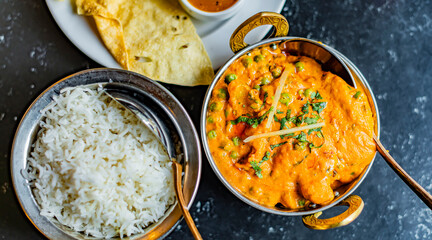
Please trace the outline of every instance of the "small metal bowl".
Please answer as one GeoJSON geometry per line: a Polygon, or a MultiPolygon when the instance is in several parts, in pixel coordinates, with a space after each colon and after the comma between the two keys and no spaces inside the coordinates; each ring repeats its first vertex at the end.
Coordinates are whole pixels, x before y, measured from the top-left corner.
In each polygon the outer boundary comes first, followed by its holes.
{"type": "Polygon", "coordinates": [[[216,12],[209,12],[199,9],[193,5],[187,0],[179,0],[179,2],[183,8],[188,14],[197,19],[203,21],[220,21],[225,20],[231,17],[237,13],[242,7],[243,5],[246,0],[239,0],[231,6],[228,8],[224,10],[216,12]]]}
{"type": "MultiPolygon", "coordinates": [[[[14,189],[20,204],[28,218],[39,231],[49,239],[96,239],[70,229],[64,226],[54,219],[49,219],[40,215],[40,209],[33,195],[28,182],[23,175],[27,165],[27,159],[33,143],[39,129],[39,123],[43,117],[41,112],[63,88],[81,86],[96,87],[100,85],[111,92],[115,92],[122,96],[122,100],[132,102],[136,105],[146,109],[145,116],[155,123],[155,133],[160,137],[162,142],[171,142],[178,160],[183,166],[184,171],[183,182],[183,192],[188,208],[192,205],[198,189],[201,172],[201,150],[196,130],[186,111],[177,99],[166,89],[161,85],[141,75],[128,71],[116,69],[106,69],[102,68],[82,71],[67,77],[53,84],[36,98],[24,115],[17,129],[12,146],[11,161],[11,172],[14,189]]],[[[131,236],[127,239],[156,239],[166,237],[181,220],[182,214],[176,202],[166,210],[165,214],[159,221],[148,226],[144,233],[131,236]]]]}
{"type": "Polygon", "coordinates": [[[374,158],[366,169],[361,173],[359,177],[352,182],[337,189],[339,193],[329,204],[320,206],[312,204],[302,209],[291,210],[276,206],[272,207],[264,206],[253,200],[247,197],[233,187],[225,178],[219,170],[217,165],[214,160],[210,150],[206,134],[206,120],[208,105],[214,88],[218,81],[223,81],[221,77],[231,64],[240,57],[257,48],[267,46],[273,44],[286,46],[283,50],[295,55],[306,56],[317,60],[322,66],[324,70],[335,69],[335,73],[342,77],[347,83],[357,88],[361,88],[367,95],[371,108],[375,125],[375,133],[378,137],[380,128],[379,113],[373,93],[368,83],[364,77],[354,64],[343,55],[334,49],[319,42],[309,39],[285,36],[288,32],[288,24],[285,18],[281,14],[263,12],[253,16],[240,25],[231,37],[230,45],[235,55],[230,59],[221,67],[207,91],[202,109],[200,124],[201,122],[200,131],[205,153],[214,172],[221,181],[234,195],[247,204],[262,211],[285,216],[303,216],[303,221],[307,227],[318,229],[327,229],[345,225],[353,221],[362,211],[364,204],[360,197],[351,195],[364,179],[373,164],[374,158]],[[244,43],[244,38],[248,32],[258,26],[269,24],[275,26],[275,35],[280,37],[271,38],[264,40],[249,46],[244,43]],[[337,205],[346,205],[351,206],[345,212],[335,217],[328,219],[317,219],[321,212],[337,205]]]}

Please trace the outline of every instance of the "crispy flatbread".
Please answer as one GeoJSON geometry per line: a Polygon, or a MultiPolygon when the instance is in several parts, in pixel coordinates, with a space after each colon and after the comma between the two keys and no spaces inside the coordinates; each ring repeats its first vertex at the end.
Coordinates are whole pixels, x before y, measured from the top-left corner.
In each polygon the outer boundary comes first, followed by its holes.
{"type": "Polygon", "coordinates": [[[92,16],[104,43],[116,60],[123,68],[137,72],[156,80],[169,83],[189,86],[209,84],[213,78],[213,71],[211,63],[201,40],[197,34],[191,20],[186,14],[176,0],[76,0],[77,13],[81,15],[92,16]]]}

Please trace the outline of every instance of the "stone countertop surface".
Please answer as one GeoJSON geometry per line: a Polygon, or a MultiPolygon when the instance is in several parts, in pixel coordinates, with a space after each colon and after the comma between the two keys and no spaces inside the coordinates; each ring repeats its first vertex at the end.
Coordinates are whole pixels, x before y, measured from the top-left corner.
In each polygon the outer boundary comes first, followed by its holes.
{"type": "MultiPolygon", "coordinates": [[[[321,41],[337,49],[349,58],[362,72],[371,85],[379,106],[381,119],[381,140],[393,156],[408,173],[430,192],[432,192],[432,129],[427,121],[432,115],[432,1],[384,0],[353,1],[287,0],[282,13],[290,23],[290,36],[305,37],[321,41]]],[[[191,213],[204,239],[432,239],[432,212],[404,183],[387,165],[381,157],[377,157],[371,170],[355,193],[363,198],[365,206],[360,216],[348,226],[326,231],[311,230],[304,227],[300,217],[286,217],[264,213],[245,204],[227,190],[212,171],[204,155],[202,177],[198,193],[191,209],[191,213]]],[[[21,209],[15,196],[11,181],[10,166],[10,153],[13,136],[20,119],[33,99],[52,83],[72,73],[89,68],[100,67],[81,52],[66,38],[54,21],[46,6],[45,1],[26,1],[4,0],[0,3],[0,132],[2,138],[0,148],[0,239],[44,239],[43,235],[34,228],[21,209]]],[[[182,87],[165,85],[184,105],[198,129],[200,110],[206,87],[182,87]]],[[[193,238],[183,221],[166,239],[189,239],[193,238]]],[[[338,209],[325,212],[324,217],[336,213],[338,209]]]]}

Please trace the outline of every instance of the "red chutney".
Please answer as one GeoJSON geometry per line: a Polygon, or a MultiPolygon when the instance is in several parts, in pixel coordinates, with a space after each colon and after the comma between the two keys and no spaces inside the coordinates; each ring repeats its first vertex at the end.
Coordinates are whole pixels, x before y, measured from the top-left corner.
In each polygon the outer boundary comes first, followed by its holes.
{"type": "Polygon", "coordinates": [[[217,12],[225,10],[229,8],[237,2],[239,0],[188,0],[193,6],[203,11],[210,12],[217,12]]]}
{"type": "Polygon", "coordinates": [[[352,88],[341,78],[329,72],[322,71],[320,64],[308,57],[287,55],[276,46],[255,49],[247,55],[241,57],[231,64],[213,90],[208,109],[206,127],[208,144],[215,163],[223,176],[233,187],[246,196],[264,206],[274,206],[279,203],[290,209],[302,208],[311,202],[317,204],[324,205],[335,199],[334,190],[344,184],[349,183],[359,176],[375,156],[376,147],[373,138],[374,122],[370,106],[364,93],[360,90],[352,88]],[[257,139],[246,143],[242,142],[246,137],[270,131],[265,129],[268,114],[280,81],[281,73],[287,68],[295,68],[294,73],[287,78],[280,97],[271,126],[271,131],[297,127],[315,123],[324,122],[324,127],[298,132],[284,136],[276,136],[257,139]]]}

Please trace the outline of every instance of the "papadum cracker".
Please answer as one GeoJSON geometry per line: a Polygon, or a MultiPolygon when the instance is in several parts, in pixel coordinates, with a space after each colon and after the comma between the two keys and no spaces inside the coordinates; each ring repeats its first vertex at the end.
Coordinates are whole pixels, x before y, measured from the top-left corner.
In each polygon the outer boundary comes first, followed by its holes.
{"type": "Polygon", "coordinates": [[[103,42],[117,61],[123,68],[140,73],[153,79],[168,83],[189,86],[209,84],[213,78],[213,71],[211,63],[201,40],[197,34],[191,20],[186,14],[176,0],[76,0],[78,14],[93,17],[103,42]]]}

